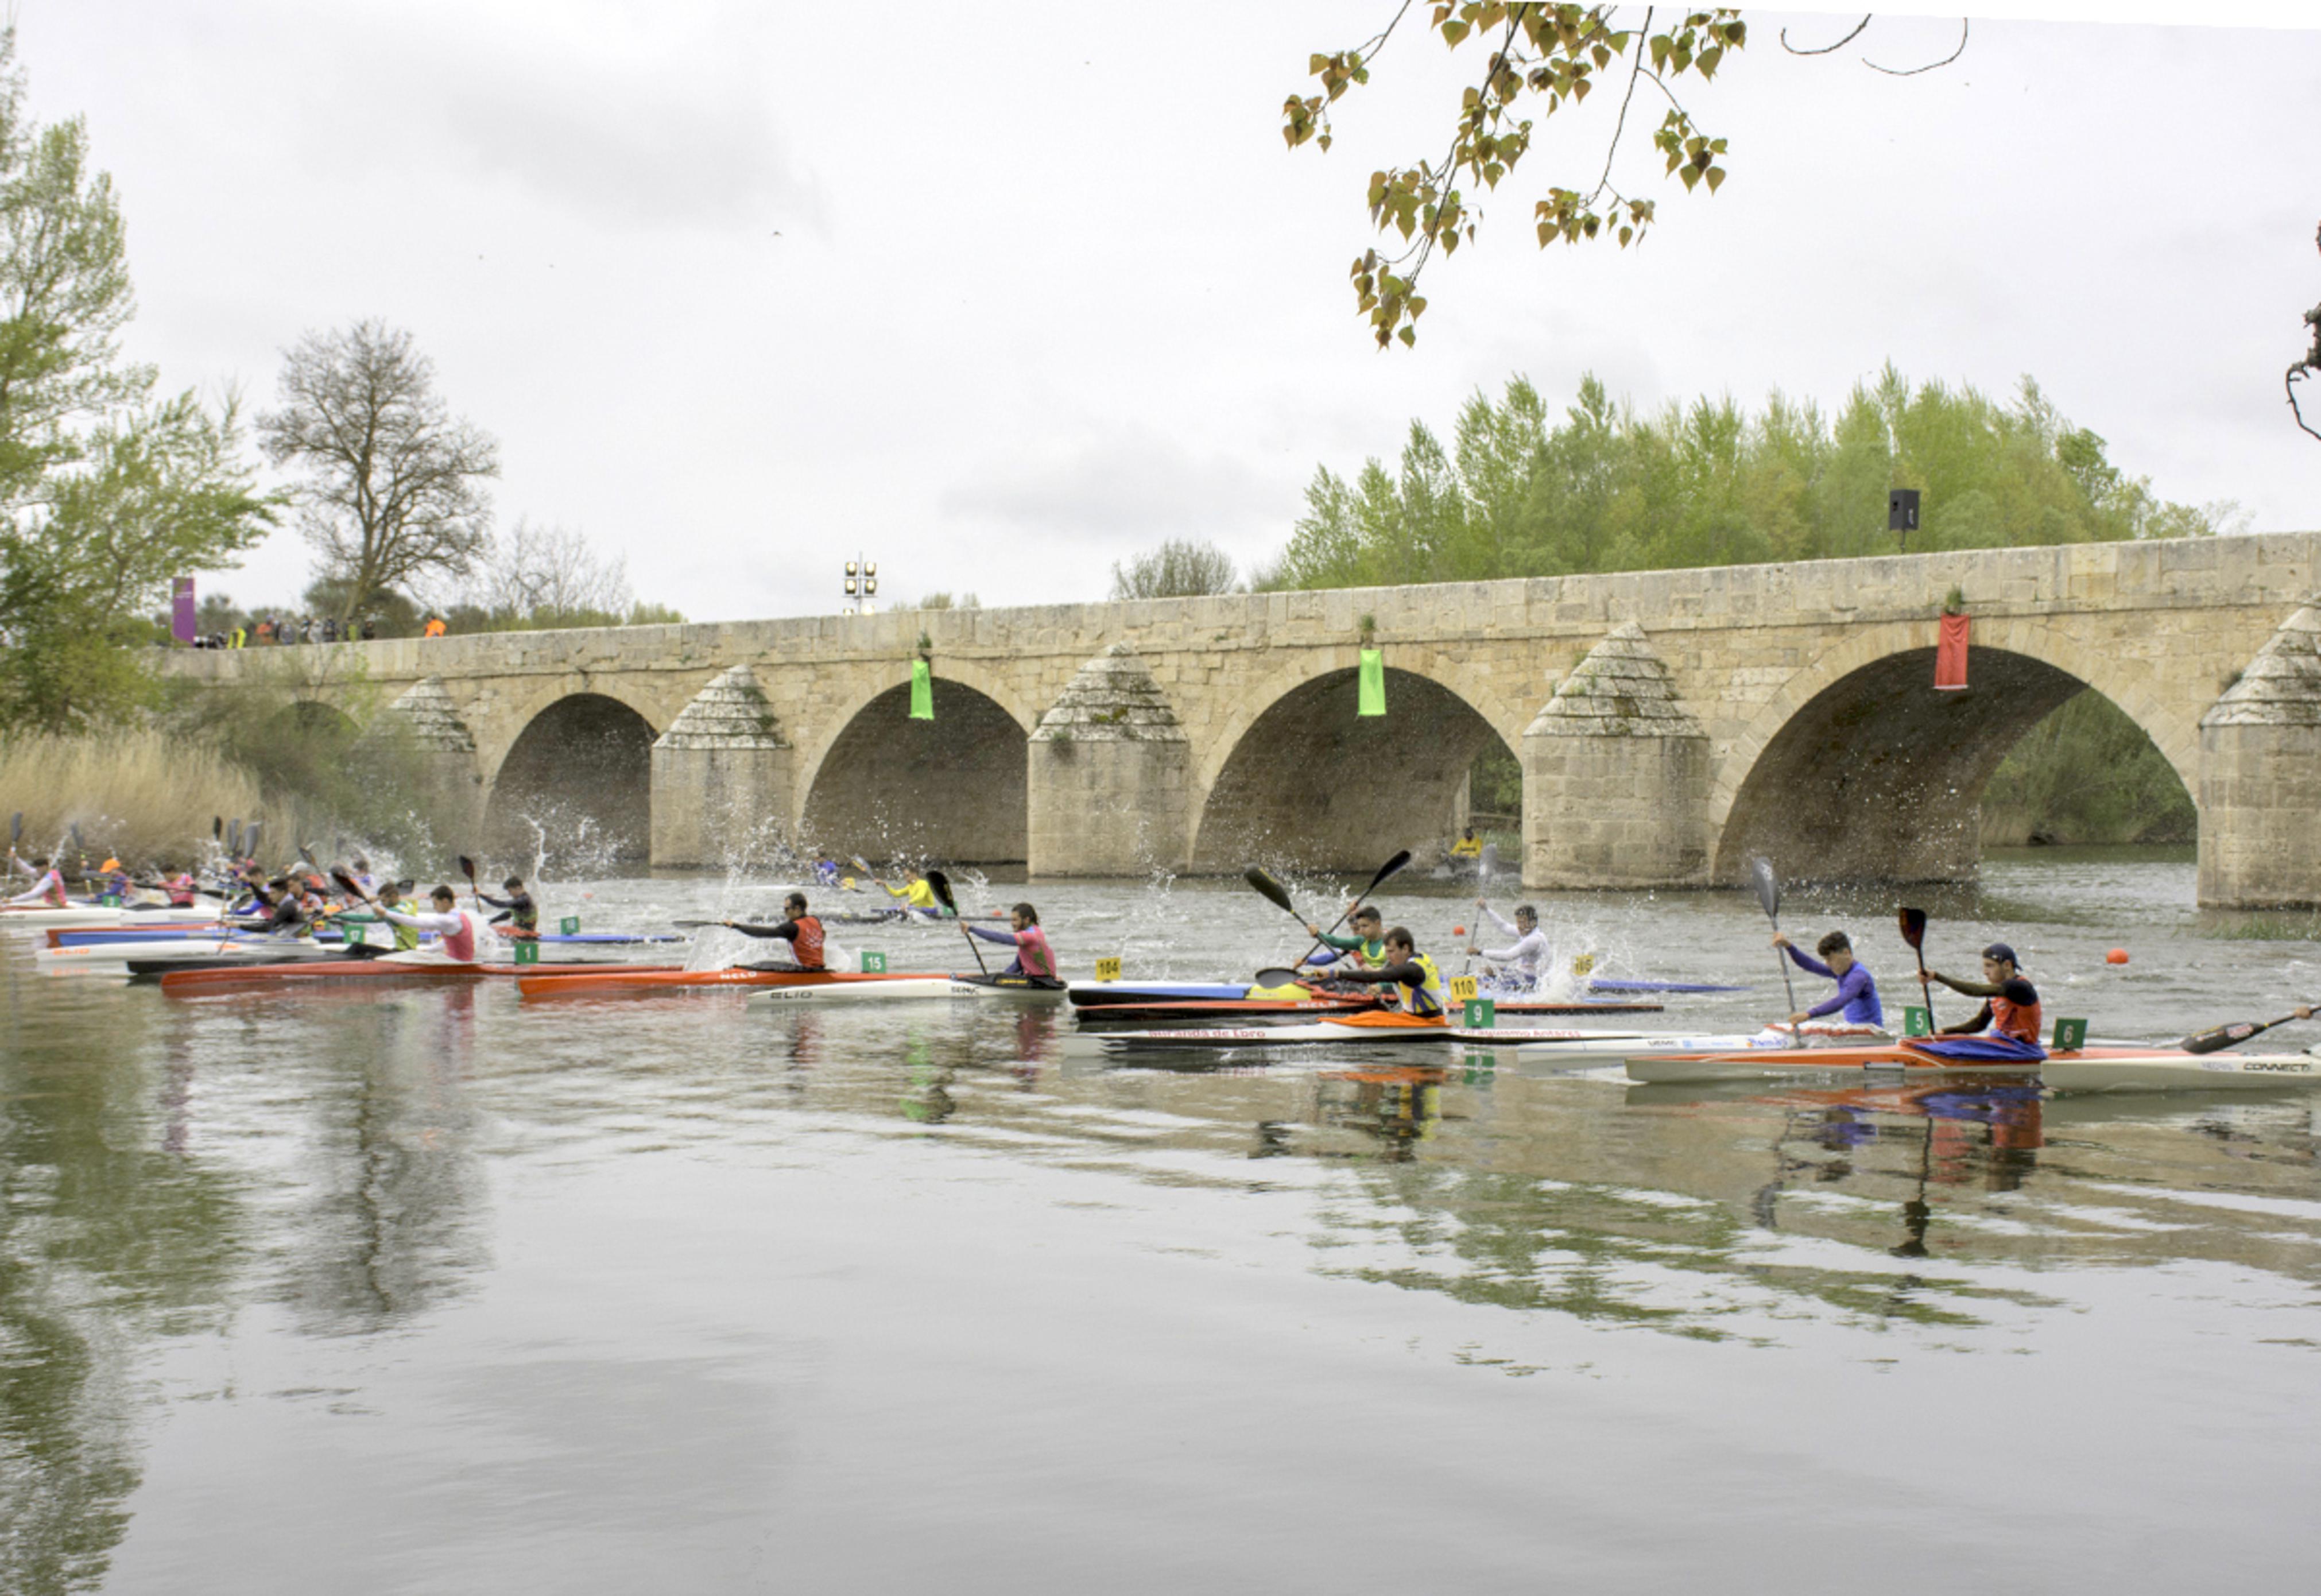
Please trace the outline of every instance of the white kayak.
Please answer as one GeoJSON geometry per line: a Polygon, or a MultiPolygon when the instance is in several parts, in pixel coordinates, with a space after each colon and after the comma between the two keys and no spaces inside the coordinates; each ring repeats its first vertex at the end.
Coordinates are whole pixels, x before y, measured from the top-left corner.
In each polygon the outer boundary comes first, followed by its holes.
{"type": "Polygon", "coordinates": [[[1895,1040],[1894,1033],[1877,1026],[1808,1024],[1793,1032],[1792,1027],[1769,1026],[1757,1032],[1701,1035],[1623,1033],[1593,1034],[1578,1039],[1529,1040],[1533,1033],[1514,1029],[1461,1033],[1457,1045],[1469,1053],[1511,1050],[1523,1059],[1582,1067],[1591,1064],[1620,1064],[1634,1057],[1671,1053],[1722,1055],[1777,1049],[1786,1054],[1821,1048],[1872,1046],[1895,1040]]]}
{"type": "Polygon", "coordinates": [[[172,910],[158,907],[131,908],[75,903],[66,907],[0,906],[0,929],[33,930],[82,927],[131,926],[163,927],[180,923],[192,926],[214,924],[214,915],[194,918],[201,910],[172,910]]]}
{"type": "Polygon", "coordinates": [[[81,972],[118,976],[127,973],[130,963],[157,964],[243,962],[254,964],[291,962],[308,959],[343,957],[342,951],[335,945],[322,945],[309,940],[210,937],[140,941],[40,950],[34,954],[37,966],[50,973],[81,972]]]}
{"type": "Polygon", "coordinates": [[[958,995],[951,978],[937,976],[769,988],[753,995],[752,1001],[786,1008],[793,1007],[947,999],[958,995]]]}
{"type": "Polygon", "coordinates": [[[2033,1080],[2058,1092],[2167,1090],[2236,1090],[2321,1086],[2321,1061],[2308,1054],[2192,1053],[2167,1045],[2092,1044],[2080,1050],[2052,1053],[2041,1062],[1946,1060],[1903,1048],[1762,1049],[1743,1053],[1654,1055],[1632,1053],[1625,1060],[1628,1077],[1640,1082],[1687,1084],[1810,1078],[1910,1080],[1960,1076],[1998,1076],[2033,1080]]]}
{"type": "MultiPolygon", "coordinates": [[[[1561,1041],[1626,1048],[1643,1039],[1642,1032],[1505,1027],[1480,1029],[1410,1022],[1397,1016],[1395,1023],[1380,1023],[1386,1017],[1367,1015],[1362,1021],[1325,1020],[1305,1024],[1224,1028],[1194,1027],[1115,1031],[1077,1031],[1061,1038],[1064,1056],[1098,1057],[1145,1051],[1200,1051],[1220,1049],[1258,1049],[1330,1044],[1442,1046],[1449,1042],[1501,1046],[1561,1041]]],[[[1625,1056],[1624,1053],[1608,1053],[1607,1057],[1625,1056]]]]}

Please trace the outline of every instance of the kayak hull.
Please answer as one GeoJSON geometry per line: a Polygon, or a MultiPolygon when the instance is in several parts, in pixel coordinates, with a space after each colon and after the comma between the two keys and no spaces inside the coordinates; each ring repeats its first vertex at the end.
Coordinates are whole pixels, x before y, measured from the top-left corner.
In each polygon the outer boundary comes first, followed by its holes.
{"type": "Polygon", "coordinates": [[[954,982],[948,977],[916,977],[880,981],[798,985],[769,989],[754,993],[751,1001],[776,1007],[810,1007],[951,999],[955,996],[954,982]]]}
{"type": "Polygon", "coordinates": [[[1066,1056],[1098,1057],[1146,1051],[1196,1051],[1279,1048],[1317,1045],[1405,1045],[1436,1049],[1452,1043],[1506,1045],[1532,1042],[1565,1041],[1616,1045],[1639,1041],[1638,1034],[1548,1028],[1470,1029],[1438,1022],[1415,1021],[1397,1014],[1266,1026],[1076,1032],[1062,1039],[1066,1056]]]}
{"type": "Polygon", "coordinates": [[[749,969],[737,967],[695,971],[662,968],[591,971],[574,974],[541,975],[535,966],[519,982],[520,994],[526,998],[551,997],[636,996],[695,991],[767,990],[913,980],[940,980],[947,984],[953,979],[946,973],[910,972],[860,974],[851,972],[749,969]]]}
{"type": "MultiPolygon", "coordinates": [[[[172,995],[196,995],[238,991],[266,991],[346,983],[377,986],[451,984],[517,977],[551,983],[564,978],[546,966],[417,961],[407,962],[386,955],[378,958],[328,958],[304,963],[282,963],[168,971],[160,977],[161,989],[172,995]]],[[[582,979],[602,971],[603,965],[573,965],[582,979]]],[[[644,971],[669,971],[668,966],[647,966],[644,971]]]]}
{"type": "Polygon", "coordinates": [[[1992,1076],[2035,1080],[2057,1091],[2280,1089],[2321,1087],[2321,1062],[2307,1054],[2194,1054],[2169,1047],[2098,1046],[2052,1053],[2043,1061],[1969,1061],[1943,1059],[1905,1047],[1889,1046],[1660,1055],[1633,1053],[1625,1060],[1629,1079],[1646,1083],[1692,1084],[1817,1077],[1919,1079],[1943,1076],[1992,1076]]]}

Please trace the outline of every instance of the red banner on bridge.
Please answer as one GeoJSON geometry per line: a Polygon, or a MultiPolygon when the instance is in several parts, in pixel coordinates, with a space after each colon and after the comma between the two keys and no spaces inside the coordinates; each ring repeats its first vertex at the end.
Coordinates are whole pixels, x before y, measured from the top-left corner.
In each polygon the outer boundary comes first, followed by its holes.
{"type": "Polygon", "coordinates": [[[1937,690],[1960,690],[1968,688],[1968,660],[1970,643],[1970,616],[1962,613],[1945,613],[1941,617],[1934,684],[1937,690]]]}

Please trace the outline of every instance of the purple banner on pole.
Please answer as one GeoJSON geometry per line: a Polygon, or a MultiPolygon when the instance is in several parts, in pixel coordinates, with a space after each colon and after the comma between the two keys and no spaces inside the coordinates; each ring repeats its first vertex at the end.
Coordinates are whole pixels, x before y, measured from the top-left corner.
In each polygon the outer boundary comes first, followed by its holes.
{"type": "Polygon", "coordinates": [[[180,644],[191,644],[196,638],[196,606],[194,578],[189,577],[172,578],[172,638],[180,644]]]}

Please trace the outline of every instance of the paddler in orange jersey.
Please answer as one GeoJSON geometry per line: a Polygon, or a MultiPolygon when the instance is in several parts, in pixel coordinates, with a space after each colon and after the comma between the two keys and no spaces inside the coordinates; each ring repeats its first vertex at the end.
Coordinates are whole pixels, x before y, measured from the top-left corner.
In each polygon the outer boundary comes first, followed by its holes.
{"type": "Polygon", "coordinates": [[[2020,974],[2015,952],[2007,944],[1994,943],[1982,951],[1982,982],[1961,980],[1930,970],[1927,974],[1960,994],[1985,999],[1984,1006],[1966,1023],[1939,1030],[1940,1035],[1967,1035],[1989,1029],[2034,1048],[2041,1046],[2042,1011],[2039,997],[2034,986],[2020,974]]]}
{"type": "Polygon", "coordinates": [[[1374,968],[1339,971],[1337,979],[1358,983],[1388,986],[1391,993],[1399,995],[1404,1010],[1418,1018],[1440,1019],[1446,1014],[1449,1001],[1447,985],[1432,958],[1416,952],[1412,935],[1406,928],[1397,926],[1387,932],[1383,943],[1384,962],[1374,968]]]}
{"type": "Polygon", "coordinates": [[[794,962],[767,962],[739,966],[747,970],[820,971],[825,969],[824,925],[809,913],[807,900],[803,894],[793,892],[787,897],[784,907],[787,918],[780,924],[769,926],[725,920],[720,924],[751,937],[781,939],[791,943],[794,962]]]}

